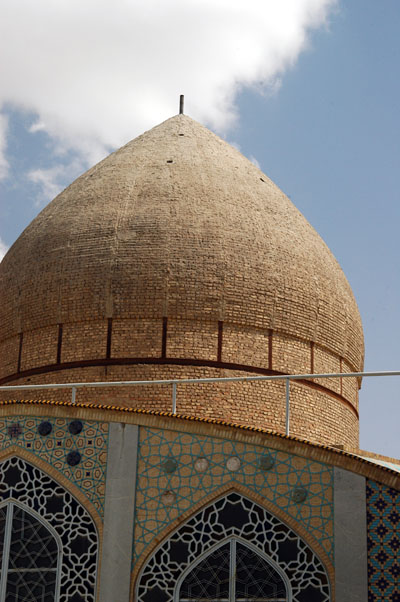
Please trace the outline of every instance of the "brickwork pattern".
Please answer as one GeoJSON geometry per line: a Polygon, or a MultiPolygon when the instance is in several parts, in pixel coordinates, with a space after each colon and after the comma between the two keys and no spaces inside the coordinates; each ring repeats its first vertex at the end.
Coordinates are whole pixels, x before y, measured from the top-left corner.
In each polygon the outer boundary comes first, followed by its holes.
{"type": "Polygon", "coordinates": [[[63,344],[61,350],[61,362],[67,362],[90,359],[103,358],[105,354],[107,337],[107,321],[104,320],[100,321],[94,321],[86,323],[63,324],[63,344]]]}
{"type": "MultiPolygon", "coordinates": [[[[260,370],[272,370],[288,374],[340,372],[354,372],[356,368],[343,360],[340,356],[331,353],[308,341],[266,329],[262,330],[242,325],[223,324],[220,343],[218,322],[207,323],[202,321],[169,319],[165,339],[165,358],[189,360],[201,360],[206,363],[219,361],[229,364],[224,368],[232,370],[238,365],[251,367],[260,370]],[[219,357],[219,343],[221,347],[219,357]]],[[[55,365],[58,351],[61,357],[61,363],[124,358],[163,358],[163,339],[164,319],[136,320],[113,320],[111,325],[110,356],[107,355],[107,321],[94,321],[63,325],[62,337],[60,342],[57,326],[25,333],[21,344],[22,356],[21,371],[55,365]]],[[[336,379],[315,379],[325,388],[341,395],[356,407],[358,403],[358,382],[354,379],[343,381],[336,379]]],[[[19,337],[5,344],[5,353],[0,359],[0,379],[18,372],[18,360],[20,348],[19,337]]]]}
{"type": "MultiPolygon", "coordinates": [[[[0,359],[0,378],[10,379],[22,370],[32,370],[32,377],[56,367],[64,362],[90,363],[137,358],[173,358],[187,363],[228,361],[231,366],[221,366],[218,375],[231,375],[239,367],[299,373],[311,371],[312,353],[319,368],[327,372],[339,359],[345,370],[361,370],[363,363],[363,341],[360,317],[349,284],[331,252],[287,197],[257,168],[225,142],[186,116],[178,115],[136,139],[82,175],[41,212],[10,249],[0,266],[0,344],[7,341],[0,359]]],[[[227,418],[246,422],[260,399],[251,397],[256,389],[242,387],[234,413],[228,412],[227,418]]],[[[349,404],[358,405],[356,383],[326,383],[338,395],[338,385],[349,404]]],[[[354,421],[346,420],[339,438],[357,440],[357,432],[346,435],[354,421]]],[[[328,430],[320,424],[327,412],[313,414],[316,432],[328,430]]],[[[320,407],[320,395],[309,389],[307,400],[320,407]]],[[[313,438],[313,423],[307,420],[307,428],[297,432],[313,438]]],[[[102,373],[107,381],[115,372],[109,364],[102,373]]],[[[163,370],[151,367],[146,373],[160,378],[163,370]]],[[[343,409],[335,413],[336,429],[340,426],[343,409]]],[[[280,429],[282,413],[269,426],[280,429]]],[[[197,372],[200,377],[210,373],[206,364],[197,372]]],[[[85,381],[92,372],[90,367],[80,374],[85,381]]],[[[60,372],[61,381],[71,378],[72,373],[60,372]]],[[[195,412],[188,396],[186,403],[189,413],[195,412]]],[[[212,396],[205,401],[216,410],[212,396]]],[[[126,371],[133,376],[135,368],[126,371]]]]}
{"type": "MultiPolygon", "coordinates": [[[[324,349],[314,346],[314,373],[338,373],[342,372],[342,369],[340,357],[331,353],[324,349]]],[[[339,394],[343,393],[342,384],[344,379],[333,378],[331,379],[316,379],[320,384],[334,391],[339,394]]],[[[355,399],[353,389],[351,392],[353,395],[350,396],[350,391],[345,395],[346,399],[354,400],[355,399]]],[[[343,369],[343,372],[350,371],[343,369]]]]}
{"type": "Polygon", "coordinates": [[[138,462],[138,476],[136,498],[134,561],[140,556],[157,535],[178,517],[225,484],[235,482],[248,488],[283,510],[316,539],[332,560],[333,554],[333,508],[332,504],[333,480],[332,469],[323,464],[275,450],[232,441],[141,427],[140,432],[140,446],[138,462]],[[305,489],[308,497],[300,503],[294,501],[294,491],[305,489]],[[239,460],[239,468],[231,471],[228,461],[233,459],[239,460]],[[200,459],[207,464],[204,470],[196,469],[196,462],[200,459]]]}
{"type": "Polygon", "coordinates": [[[122,357],[160,357],[162,348],[162,325],[160,320],[133,319],[113,320],[112,326],[111,357],[115,358],[122,357]]]}
{"type": "Polygon", "coordinates": [[[307,374],[311,372],[311,362],[310,343],[306,341],[300,340],[290,336],[278,333],[273,334],[273,353],[272,364],[275,370],[284,373],[290,373],[307,374]]]}
{"type": "MultiPolygon", "coordinates": [[[[280,381],[274,382],[180,385],[177,390],[177,410],[178,414],[220,419],[228,422],[260,427],[281,433],[285,433],[285,384],[280,381]]],[[[358,447],[358,419],[354,412],[341,401],[301,384],[291,384],[290,423],[290,434],[318,443],[340,445],[353,449],[358,447]]],[[[211,368],[168,365],[136,365],[80,368],[29,377],[29,381],[21,379],[20,384],[36,384],[58,382],[145,380],[231,376],[244,376],[247,372],[222,370],[211,368]]],[[[142,409],[172,411],[172,389],[170,385],[147,385],[131,387],[88,389],[77,389],[77,401],[138,408],[142,409]]],[[[24,391],[22,395],[3,393],[3,398],[31,398],[70,401],[71,391],[49,390],[24,391]]]]}
{"type": "Polygon", "coordinates": [[[16,373],[18,370],[18,364],[20,344],[20,337],[21,336],[17,335],[10,338],[0,342],[0,378],[4,378],[8,375],[16,373]]]}
{"type": "MultiPolygon", "coordinates": [[[[21,363],[20,367],[22,371],[37,367],[39,365],[46,365],[56,363],[57,355],[57,348],[58,326],[54,325],[49,327],[38,330],[26,332],[22,341],[21,356],[21,363]]],[[[18,352],[19,354],[19,345],[18,352]]]]}
{"type": "Polygon", "coordinates": [[[168,320],[168,333],[166,351],[167,357],[171,357],[209,360],[213,361],[217,360],[218,342],[218,323],[214,322],[210,323],[190,320],[168,320]]]}
{"type": "Polygon", "coordinates": [[[104,511],[105,479],[107,460],[108,432],[108,423],[99,423],[92,421],[84,421],[81,433],[74,435],[69,432],[68,427],[72,420],[67,418],[49,418],[19,415],[0,419],[0,449],[5,450],[12,445],[18,446],[37,456],[51,465],[81,490],[93,504],[102,517],[104,511]],[[83,458],[77,466],[69,466],[65,458],[70,451],[78,451],[83,458]],[[50,434],[43,436],[38,431],[39,425],[45,421],[50,423],[52,428],[50,434]]]}
{"type": "MultiPolygon", "coordinates": [[[[342,380],[341,387],[342,387],[341,391],[343,395],[346,399],[355,399],[355,407],[358,408],[358,398],[357,391],[359,386],[356,378],[344,378],[342,380]]],[[[344,360],[342,360],[342,373],[350,372],[354,371],[350,364],[344,360]]]]}
{"type": "Polygon", "coordinates": [[[368,558],[368,577],[369,587],[368,602],[400,602],[400,561],[399,557],[400,545],[400,492],[371,480],[367,480],[367,536],[368,558]]]}
{"type": "Polygon", "coordinates": [[[223,362],[233,363],[256,366],[260,368],[269,369],[271,360],[269,350],[269,341],[271,334],[269,330],[261,330],[254,328],[244,328],[239,325],[225,323],[223,329],[223,340],[221,358],[223,362]]]}

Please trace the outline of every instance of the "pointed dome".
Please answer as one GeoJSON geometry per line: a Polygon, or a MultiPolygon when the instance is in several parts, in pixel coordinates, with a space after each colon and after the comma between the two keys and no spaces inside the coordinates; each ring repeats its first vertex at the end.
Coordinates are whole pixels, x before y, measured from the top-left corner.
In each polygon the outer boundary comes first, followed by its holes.
{"type": "MultiPolygon", "coordinates": [[[[8,356],[2,368],[3,383],[41,375],[40,382],[52,371],[54,382],[73,378],[85,380],[133,378],[139,374],[146,378],[164,378],[195,373],[199,376],[252,372],[267,373],[294,373],[361,370],[363,365],[363,334],[358,310],[350,287],[338,263],[320,237],[279,188],[235,149],[187,116],[179,115],[146,132],[86,172],[50,203],[20,236],[1,264],[0,341],[8,356]],[[116,372],[116,366],[125,366],[124,371],[116,372]]],[[[329,396],[348,412],[357,413],[356,385],[322,382],[313,389],[305,385],[303,390],[329,396]]],[[[231,418],[243,421],[236,409],[225,410],[231,418]]],[[[189,400],[184,408],[190,413],[189,400]]]]}

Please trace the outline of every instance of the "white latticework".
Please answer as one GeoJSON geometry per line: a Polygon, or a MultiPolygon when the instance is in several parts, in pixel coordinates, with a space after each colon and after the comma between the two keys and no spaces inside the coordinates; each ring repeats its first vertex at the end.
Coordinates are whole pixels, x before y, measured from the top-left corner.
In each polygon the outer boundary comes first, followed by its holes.
{"type": "Polygon", "coordinates": [[[184,578],[177,589],[179,602],[193,602],[202,600],[224,602],[288,602],[287,587],[281,574],[262,556],[248,545],[232,537],[230,540],[214,549],[197,563],[184,578]]]}
{"type": "Polygon", "coordinates": [[[95,594],[98,547],[98,536],[96,526],[85,508],[66,490],[41,470],[18,457],[12,457],[0,464],[0,503],[4,503],[0,511],[0,547],[2,567],[1,576],[0,602],[91,602],[95,602],[95,594]]]}
{"type": "Polygon", "coordinates": [[[137,588],[137,602],[201,602],[205,601],[244,602],[330,602],[329,580],[322,562],[304,540],[289,527],[266,510],[240,494],[232,492],[217,500],[200,511],[175,531],[151,556],[139,576],[137,588]]]}
{"type": "Polygon", "coordinates": [[[14,502],[10,502],[0,508],[0,537],[1,561],[0,600],[24,602],[53,602],[57,594],[61,552],[59,542],[54,533],[40,520],[29,511],[14,502]]]}

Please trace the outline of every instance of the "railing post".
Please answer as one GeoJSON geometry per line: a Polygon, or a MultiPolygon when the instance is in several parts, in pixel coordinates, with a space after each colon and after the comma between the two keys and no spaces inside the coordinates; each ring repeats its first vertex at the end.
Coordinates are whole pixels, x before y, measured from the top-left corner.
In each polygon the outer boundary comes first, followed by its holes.
{"type": "Polygon", "coordinates": [[[172,385],[172,413],[175,414],[176,414],[176,398],[177,386],[175,381],[172,385]]]}
{"type": "Polygon", "coordinates": [[[286,377],[285,381],[286,397],[286,436],[289,436],[290,426],[290,379],[286,377]]]}
{"type": "Polygon", "coordinates": [[[74,405],[76,402],[76,387],[72,387],[72,392],[71,401],[74,405]]]}

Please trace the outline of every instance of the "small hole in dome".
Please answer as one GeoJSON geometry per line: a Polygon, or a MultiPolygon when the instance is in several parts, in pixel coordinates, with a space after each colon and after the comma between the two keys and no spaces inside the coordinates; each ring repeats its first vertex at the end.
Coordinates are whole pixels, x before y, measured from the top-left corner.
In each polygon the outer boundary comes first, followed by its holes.
{"type": "Polygon", "coordinates": [[[173,160],[167,160],[167,163],[173,163],[173,160]]]}
{"type": "Polygon", "coordinates": [[[183,133],[181,133],[177,135],[181,136],[185,136],[184,135],[183,133]]]}
{"type": "Polygon", "coordinates": [[[266,181],[262,178],[259,179],[263,182],[264,182],[266,181]]]}

